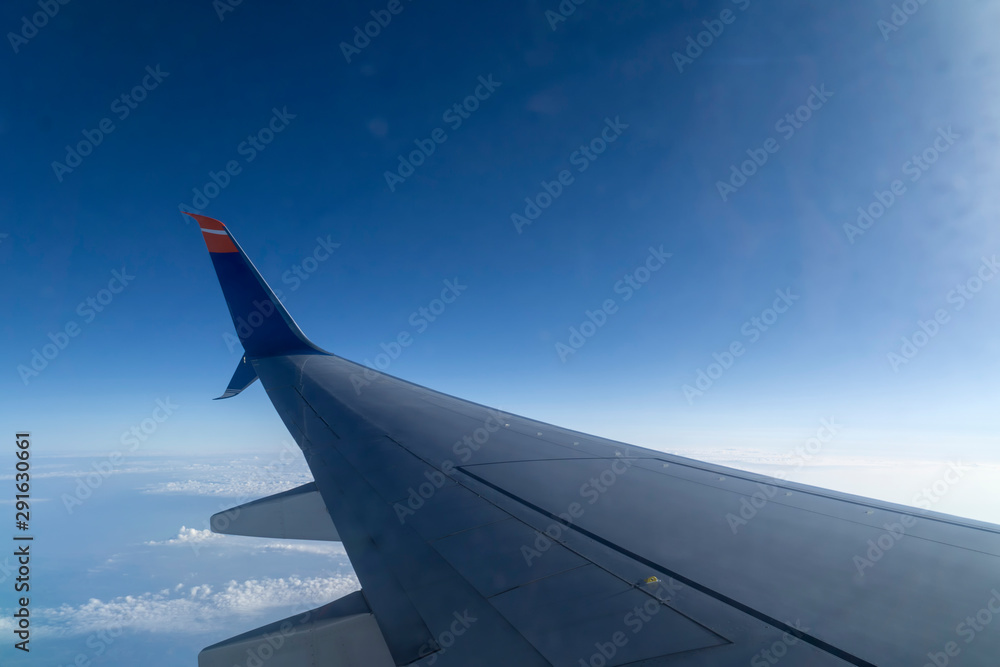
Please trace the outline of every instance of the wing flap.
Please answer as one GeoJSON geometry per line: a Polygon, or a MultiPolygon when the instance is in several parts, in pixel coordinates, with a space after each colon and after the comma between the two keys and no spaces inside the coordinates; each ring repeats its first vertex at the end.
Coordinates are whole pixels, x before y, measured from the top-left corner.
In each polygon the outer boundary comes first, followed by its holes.
{"type": "Polygon", "coordinates": [[[296,488],[234,507],[211,516],[210,526],[214,533],[283,539],[340,541],[340,537],[314,481],[296,488]]]}
{"type": "Polygon", "coordinates": [[[246,664],[265,664],[269,667],[300,667],[304,665],[335,665],[339,667],[394,667],[396,663],[392,659],[375,619],[360,590],[322,607],[269,624],[203,649],[198,656],[198,667],[229,667],[246,664]]]}
{"type": "Polygon", "coordinates": [[[710,648],[727,644],[727,640],[673,609],[657,597],[660,588],[652,585],[648,588],[632,585],[591,564],[537,580],[497,596],[491,601],[504,615],[553,665],[571,665],[583,657],[585,664],[595,664],[591,656],[600,655],[616,666],[684,652],[710,648]]]}

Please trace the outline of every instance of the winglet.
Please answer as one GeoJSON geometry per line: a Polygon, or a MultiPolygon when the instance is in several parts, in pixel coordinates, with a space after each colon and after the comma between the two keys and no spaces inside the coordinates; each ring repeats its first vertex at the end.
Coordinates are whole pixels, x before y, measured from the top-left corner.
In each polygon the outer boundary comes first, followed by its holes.
{"type": "Polygon", "coordinates": [[[230,398],[237,395],[252,384],[258,377],[256,370],[251,363],[247,362],[247,357],[243,356],[224,394],[213,400],[218,400],[230,398]]]}
{"type": "Polygon", "coordinates": [[[198,222],[208,249],[210,253],[236,253],[238,250],[223,223],[212,218],[195,214],[185,213],[198,222]]]}
{"type": "MultiPolygon", "coordinates": [[[[249,359],[299,353],[312,353],[329,354],[308,340],[291,317],[223,223],[215,219],[198,214],[186,213],[198,222],[224,294],[236,331],[249,359]]],[[[240,366],[232,381],[247,379],[246,387],[254,379],[240,366]]]]}

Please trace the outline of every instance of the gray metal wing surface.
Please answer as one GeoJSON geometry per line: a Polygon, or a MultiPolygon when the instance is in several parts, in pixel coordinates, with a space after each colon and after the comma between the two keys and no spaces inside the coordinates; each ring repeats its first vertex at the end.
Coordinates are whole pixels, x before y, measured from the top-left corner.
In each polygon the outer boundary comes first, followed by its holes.
{"type": "MultiPolygon", "coordinates": [[[[472,403],[385,375],[320,350],[305,338],[221,223],[198,215],[203,230],[222,231],[231,246],[208,245],[235,323],[267,301],[272,322],[240,335],[250,364],[313,472],[316,486],[283,494],[281,507],[307,502],[317,491],[328,513],[318,518],[326,535],[340,538],[363,587],[359,597],[323,608],[288,635],[286,657],[278,647],[270,664],[405,665],[727,666],[732,665],[1000,665],[1000,589],[1000,527],[788,482],[586,435],[472,403]]],[[[204,650],[201,665],[232,665],[231,656],[277,632],[264,628],[204,650]]],[[[288,513],[264,502],[269,517],[288,513]]],[[[253,534],[268,534],[262,529],[255,513],[253,534]]],[[[296,520],[295,535],[309,532],[296,520]]]]}

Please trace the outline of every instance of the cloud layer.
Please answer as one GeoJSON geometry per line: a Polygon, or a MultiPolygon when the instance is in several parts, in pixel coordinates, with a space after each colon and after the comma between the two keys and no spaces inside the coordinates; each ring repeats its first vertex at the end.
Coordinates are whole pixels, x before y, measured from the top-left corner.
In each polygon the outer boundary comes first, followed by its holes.
{"type": "Polygon", "coordinates": [[[270,539],[217,534],[208,529],[201,530],[182,526],[176,537],[162,541],[147,541],[145,546],[189,546],[199,551],[204,545],[222,549],[238,549],[260,551],[289,551],[336,556],[345,556],[346,552],[342,544],[338,542],[281,541],[270,539]]]}
{"type": "MultiPolygon", "coordinates": [[[[37,637],[53,636],[70,637],[105,632],[117,633],[127,630],[154,633],[217,633],[232,628],[234,624],[252,626],[251,621],[263,623],[320,606],[359,589],[360,585],[354,574],[328,577],[304,578],[300,577],[253,579],[241,582],[231,581],[216,589],[209,585],[182,586],[134,595],[121,596],[109,600],[91,599],[83,604],[36,609],[33,615],[33,627],[37,637]]],[[[0,628],[5,634],[14,628],[10,619],[5,618],[0,621],[0,628]]]]}

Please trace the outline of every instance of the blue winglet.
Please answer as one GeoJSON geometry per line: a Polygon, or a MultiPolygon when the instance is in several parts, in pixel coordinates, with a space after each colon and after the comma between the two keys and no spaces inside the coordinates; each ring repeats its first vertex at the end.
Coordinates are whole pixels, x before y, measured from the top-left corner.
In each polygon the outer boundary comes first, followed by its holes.
{"type": "MultiPolygon", "coordinates": [[[[199,223],[237,333],[249,359],[300,353],[328,354],[305,336],[224,225],[219,221],[202,215],[187,213],[199,223]]],[[[242,364],[233,379],[235,383],[241,372],[242,364]]],[[[246,387],[254,378],[248,378],[246,387]]]]}
{"type": "Polygon", "coordinates": [[[243,356],[224,394],[213,400],[218,400],[230,398],[240,393],[258,379],[256,370],[251,363],[247,362],[247,356],[243,356]]]}

